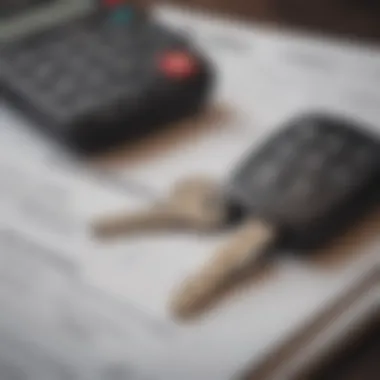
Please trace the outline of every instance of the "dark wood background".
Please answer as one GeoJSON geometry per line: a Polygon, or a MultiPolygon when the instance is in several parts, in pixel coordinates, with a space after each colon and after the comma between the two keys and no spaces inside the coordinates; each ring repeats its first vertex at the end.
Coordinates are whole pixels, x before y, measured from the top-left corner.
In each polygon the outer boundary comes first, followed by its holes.
{"type": "MultiPolygon", "coordinates": [[[[189,6],[194,8],[212,10],[219,13],[235,15],[245,19],[250,19],[284,25],[288,25],[315,30],[326,33],[331,33],[341,35],[346,35],[373,41],[380,41],[380,0],[168,0],[164,3],[171,3],[189,6]]],[[[157,2],[161,0],[145,0],[152,2],[157,2]]]]}

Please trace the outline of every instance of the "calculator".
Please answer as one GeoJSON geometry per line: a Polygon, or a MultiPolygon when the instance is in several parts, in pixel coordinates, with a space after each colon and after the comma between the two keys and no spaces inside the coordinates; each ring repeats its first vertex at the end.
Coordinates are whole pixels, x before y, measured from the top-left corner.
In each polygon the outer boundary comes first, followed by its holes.
{"type": "Polygon", "coordinates": [[[132,139],[140,138],[156,130],[199,112],[206,103],[213,81],[213,70],[209,61],[187,36],[157,21],[147,11],[132,5],[126,0],[0,0],[0,86],[2,99],[29,120],[28,124],[38,127],[77,153],[96,153],[110,149],[132,139]]]}

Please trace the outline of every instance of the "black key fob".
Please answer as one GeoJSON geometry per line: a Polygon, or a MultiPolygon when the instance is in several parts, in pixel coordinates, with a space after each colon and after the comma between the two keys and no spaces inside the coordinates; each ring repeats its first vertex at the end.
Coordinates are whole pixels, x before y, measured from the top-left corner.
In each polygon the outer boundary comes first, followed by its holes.
{"type": "Polygon", "coordinates": [[[174,298],[172,306],[173,312],[180,317],[189,317],[208,306],[210,299],[227,284],[253,268],[260,266],[277,247],[293,249],[299,251],[314,249],[326,243],[346,227],[355,223],[360,215],[380,206],[380,141],[379,137],[363,131],[361,125],[338,118],[321,115],[308,115],[294,120],[264,144],[245,158],[233,177],[226,189],[226,199],[245,210],[247,215],[247,221],[238,230],[229,244],[225,245],[201,271],[184,283],[174,298]]]}
{"type": "Polygon", "coordinates": [[[246,157],[234,175],[228,188],[228,193],[231,199],[257,217],[277,226],[282,232],[284,242],[292,248],[302,247],[311,248],[324,243],[326,238],[334,236],[345,226],[350,225],[359,214],[365,212],[380,200],[380,144],[378,136],[364,131],[360,124],[332,116],[316,115],[306,115],[293,120],[260,148],[246,157]]]}
{"type": "Polygon", "coordinates": [[[357,124],[341,118],[314,114],[294,119],[262,145],[245,156],[226,185],[222,186],[206,178],[184,179],[174,186],[171,196],[151,209],[131,215],[112,216],[108,219],[100,220],[96,227],[98,235],[109,236],[153,229],[187,227],[204,231],[232,225],[246,218],[254,217],[276,227],[281,238],[281,244],[290,248],[312,248],[324,243],[328,238],[336,235],[346,226],[378,202],[380,196],[379,163],[380,150],[378,137],[366,132],[357,124]]]}

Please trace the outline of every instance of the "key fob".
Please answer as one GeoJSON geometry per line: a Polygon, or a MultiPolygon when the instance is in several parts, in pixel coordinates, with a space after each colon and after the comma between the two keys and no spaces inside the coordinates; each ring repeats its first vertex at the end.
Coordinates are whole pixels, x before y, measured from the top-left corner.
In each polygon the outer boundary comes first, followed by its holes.
{"type": "Polygon", "coordinates": [[[217,186],[209,180],[184,181],[174,190],[169,202],[147,212],[134,215],[123,215],[101,220],[94,224],[94,231],[99,236],[108,237],[141,229],[160,228],[165,220],[167,225],[204,230],[221,227],[231,215],[239,215],[241,224],[228,243],[222,247],[200,271],[189,278],[181,285],[171,302],[172,312],[179,318],[193,317],[210,304],[210,300],[228,284],[241,277],[249,270],[261,268],[262,263],[267,263],[268,254],[274,253],[279,248],[302,251],[319,248],[358,220],[361,215],[380,206],[380,139],[360,123],[332,115],[318,114],[308,114],[291,120],[264,143],[247,154],[238,166],[225,186],[217,186]]]}
{"type": "Polygon", "coordinates": [[[359,123],[328,115],[310,114],[292,120],[257,150],[247,156],[234,174],[228,188],[229,197],[258,218],[277,226],[282,231],[284,246],[309,248],[324,243],[326,239],[335,235],[362,213],[379,204],[380,194],[380,145],[378,137],[364,130],[359,123]]]}

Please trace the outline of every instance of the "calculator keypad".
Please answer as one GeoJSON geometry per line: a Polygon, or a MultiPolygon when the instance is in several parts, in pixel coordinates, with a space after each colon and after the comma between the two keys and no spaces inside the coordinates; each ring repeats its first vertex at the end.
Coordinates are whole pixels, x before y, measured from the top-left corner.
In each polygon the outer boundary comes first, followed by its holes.
{"type": "Polygon", "coordinates": [[[40,110],[52,120],[70,120],[104,109],[114,109],[119,104],[132,102],[147,94],[156,83],[159,72],[156,66],[155,56],[161,51],[176,49],[187,50],[186,42],[180,37],[166,28],[149,21],[113,25],[106,16],[95,27],[91,27],[92,20],[81,20],[71,26],[56,30],[42,39],[24,41],[17,45],[3,49],[0,60],[0,71],[4,81],[17,92],[22,94],[33,107],[40,110]]]}

